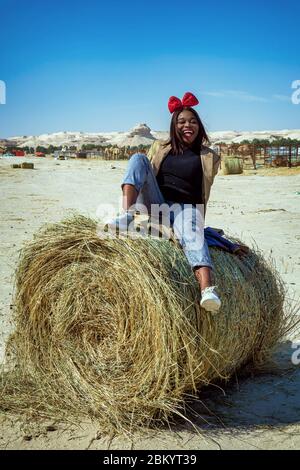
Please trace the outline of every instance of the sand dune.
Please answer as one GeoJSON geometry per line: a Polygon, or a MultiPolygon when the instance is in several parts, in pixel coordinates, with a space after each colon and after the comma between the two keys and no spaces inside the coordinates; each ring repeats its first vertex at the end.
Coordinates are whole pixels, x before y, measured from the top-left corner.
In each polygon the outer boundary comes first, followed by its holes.
{"type": "MultiPolygon", "coordinates": [[[[156,139],[164,139],[168,138],[168,132],[151,130],[147,124],[138,124],[130,130],[125,132],[92,133],[84,132],[59,132],[34,136],[17,136],[8,139],[20,147],[30,146],[28,147],[43,146],[48,147],[49,145],[58,146],[75,146],[78,148],[85,144],[106,145],[115,145],[121,147],[127,146],[150,145],[156,139]]],[[[276,137],[282,137],[296,139],[300,139],[300,129],[286,130],[246,131],[222,131],[208,132],[213,145],[220,142],[233,143],[238,143],[246,139],[250,141],[254,139],[266,139],[275,140],[276,137]]]]}

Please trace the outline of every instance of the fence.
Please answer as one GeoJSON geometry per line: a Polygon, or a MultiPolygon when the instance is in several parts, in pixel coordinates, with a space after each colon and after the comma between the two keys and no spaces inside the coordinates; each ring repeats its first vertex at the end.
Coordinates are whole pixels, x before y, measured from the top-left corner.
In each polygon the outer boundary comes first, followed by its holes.
{"type": "MultiPolygon", "coordinates": [[[[59,150],[54,152],[54,156],[57,158],[64,158],[68,159],[73,158],[86,158],[90,159],[111,160],[128,160],[131,156],[133,154],[141,150],[138,150],[135,148],[125,149],[127,148],[111,147],[106,147],[99,150],[85,150],[79,151],[59,150]]],[[[147,150],[142,150],[144,152],[147,150]]]]}
{"type": "Polygon", "coordinates": [[[254,168],[258,165],[262,165],[270,167],[290,167],[300,166],[300,145],[269,145],[243,144],[245,145],[237,144],[222,144],[217,146],[217,149],[221,157],[227,155],[234,155],[242,159],[245,167],[250,166],[254,168]]]}

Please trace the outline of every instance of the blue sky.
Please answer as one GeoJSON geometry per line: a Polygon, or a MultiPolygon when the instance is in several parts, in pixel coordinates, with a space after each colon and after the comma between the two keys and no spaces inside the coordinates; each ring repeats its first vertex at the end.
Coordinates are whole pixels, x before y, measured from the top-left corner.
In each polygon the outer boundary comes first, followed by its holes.
{"type": "Polygon", "coordinates": [[[168,96],[175,95],[181,98],[186,91],[192,91],[201,103],[196,107],[208,131],[227,130],[255,130],[300,128],[300,106],[292,103],[292,82],[300,79],[300,54],[299,31],[300,1],[246,1],[216,0],[212,2],[188,1],[126,1],[26,0],[0,0],[0,79],[6,83],[6,104],[0,104],[0,137],[46,133],[70,130],[98,132],[127,130],[140,122],[146,122],[153,130],[165,130],[169,129],[170,115],[167,106],[168,96]]]}

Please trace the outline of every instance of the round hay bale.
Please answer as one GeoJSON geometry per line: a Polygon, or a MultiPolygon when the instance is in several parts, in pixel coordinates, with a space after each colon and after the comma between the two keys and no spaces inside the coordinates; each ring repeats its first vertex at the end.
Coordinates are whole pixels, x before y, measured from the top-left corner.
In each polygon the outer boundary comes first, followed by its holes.
{"type": "Polygon", "coordinates": [[[218,379],[229,379],[232,374],[246,364],[262,364],[287,327],[287,321],[283,311],[283,287],[275,270],[263,258],[259,252],[251,251],[245,260],[218,249],[211,249],[216,281],[222,297],[222,308],[216,316],[200,308],[200,295],[199,286],[180,246],[169,241],[155,238],[135,238],[101,239],[96,232],[97,222],[83,216],[74,216],[62,222],[45,226],[22,251],[16,275],[15,314],[15,331],[8,342],[7,353],[14,367],[1,376],[0,406],[5,409],[51,417],[76,416],[89,416],[98,420],[104,432],[127,433],[141,426],[149,426],[164,421],[173,413],[182,412],[185,396],[218,379]]]}
{"type": "Polygon", "coordinates": [[[26,169],[34,169],[34,164],[29,162],[24,162],[22,163],[21,164],[21,168],[26,169]]]}
{"type": "Polygon", "coordinates": [[[243,163],[242,159],[235,157],[226,157],[223,162],[223,173],[224,175],[235,174],[239,174],[243,173],[243,163]]]}

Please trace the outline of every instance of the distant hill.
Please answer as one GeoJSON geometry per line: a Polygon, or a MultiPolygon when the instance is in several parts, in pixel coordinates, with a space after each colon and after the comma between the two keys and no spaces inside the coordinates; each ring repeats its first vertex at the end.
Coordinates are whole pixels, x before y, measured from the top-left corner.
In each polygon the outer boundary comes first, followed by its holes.
{"type": "MultiPolygon", "coordinates": [[[[60,132],[49,134],[43,134],[36,136],[17,136],[7,139],[0,139],[4,146],[9,142],[20,147],[32,147],[41,146],[48,147],[49,145],[58,146],[75,146],[79,149],[84,145],[90,144],[106,146],[110,144],[115,146],[122,147],[126,146],[135,147],[142,145],[150,145],[155,139],[167,139],[170,133],[166,131],[153,131],[147,124],[143,123],[138,125],[126,132],[91,133],[87,132],[60,132]]],[[[300,139],[300,129],[293,130],[285,129],[286,130],[246,131],[224,131],[210,132],[209,136],[213,145],[221,142],[230,143],[239,143],[244,140],[263,139],[274,140],[278,137],[296,139],[300,139]]]]}

